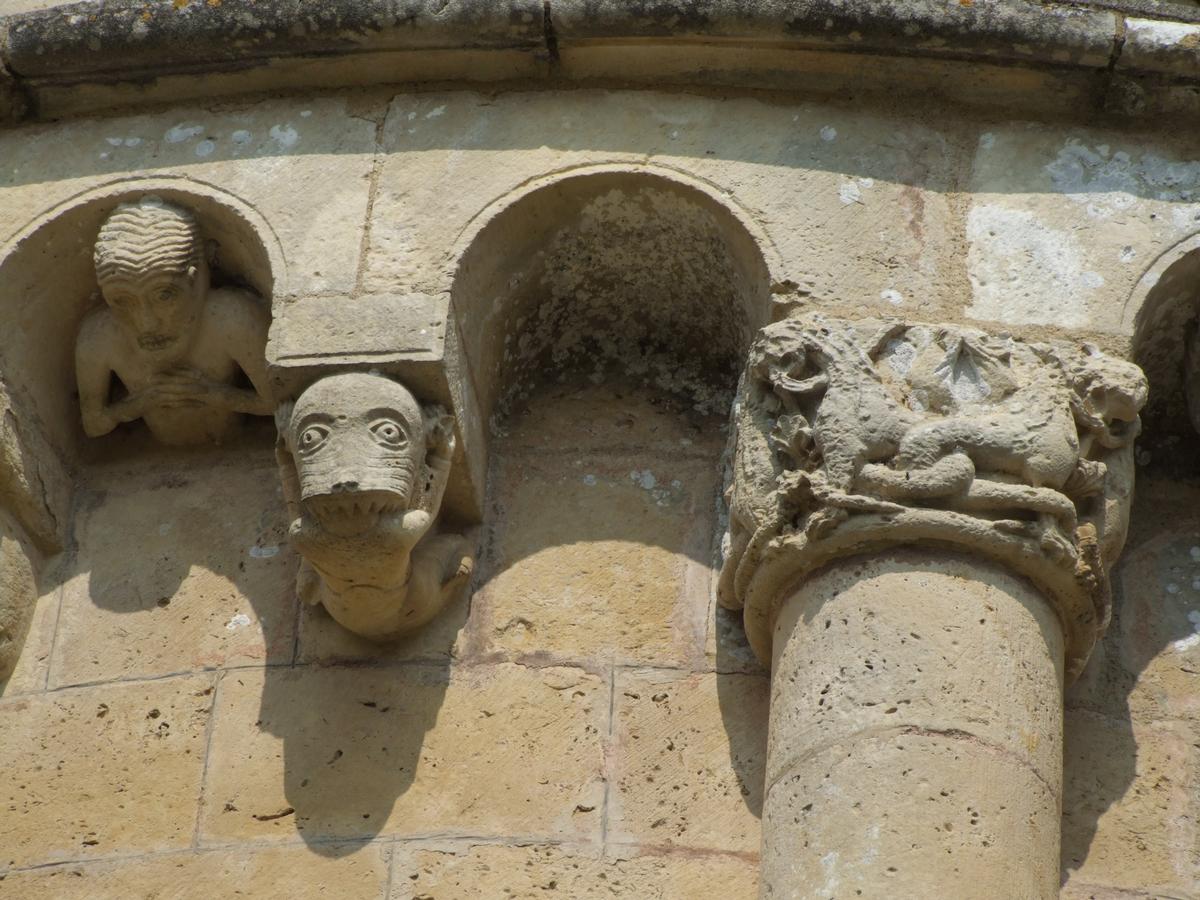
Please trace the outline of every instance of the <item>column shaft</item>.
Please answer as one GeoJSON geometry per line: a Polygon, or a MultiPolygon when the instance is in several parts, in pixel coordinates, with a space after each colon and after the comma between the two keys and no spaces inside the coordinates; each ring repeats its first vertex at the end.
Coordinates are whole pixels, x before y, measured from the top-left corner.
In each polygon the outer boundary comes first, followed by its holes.
{"type": "Polygon", "coordinates": [[[932,550],[898,550],[843,559],[809,576],[785,602],[775,624],[767,783],[763,822],[763,896],[775,900],[798,898],[1054,898],[1058,896],[1062,755],[1063,632],[1055,611],[1032,584],[990,563],[932,550]]]}

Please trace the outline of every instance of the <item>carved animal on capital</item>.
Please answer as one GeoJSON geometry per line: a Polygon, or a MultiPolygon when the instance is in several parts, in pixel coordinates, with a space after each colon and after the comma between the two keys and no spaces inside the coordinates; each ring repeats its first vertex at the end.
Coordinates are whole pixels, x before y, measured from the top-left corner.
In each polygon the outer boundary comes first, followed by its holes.
{"type": "Polygon", "coordinates": [[[832,527],[846,513],[838,506],[879,507],[879,503],[850,494],[865,463],[891,459],[915,416],[889,394],[873,364],[873,357],[901,326],[883,325],[860,347],[852,337],[821,325],[792,317],[765,327],[752,347],[735,412],[736,445],[733,453],[734,487],[728,494],[730,513],[730,544],[718,584],[718,599],[730,609],[739,606],[746,573],[753,570],[758,555],[785,523],[803,521],[814,531],[832,527]]]}
{"type": "Polygon", "coordinates": [[[353,632],[373,640],[386,641],[408,634],[431,620],[468,581],[473,564],[468,541],[459,534],[438,534],[435,527],[454,451],[453,419],[439,406],[422,407],[405,386],[378,374],[348,373],[324,377],[305,390],[293,404],[284,404],[276,414],[280,437],[277,450],[291,521],[288,538],[303,558],[297,589],[308,603],[322,603],[334,619],[353,632]]]}

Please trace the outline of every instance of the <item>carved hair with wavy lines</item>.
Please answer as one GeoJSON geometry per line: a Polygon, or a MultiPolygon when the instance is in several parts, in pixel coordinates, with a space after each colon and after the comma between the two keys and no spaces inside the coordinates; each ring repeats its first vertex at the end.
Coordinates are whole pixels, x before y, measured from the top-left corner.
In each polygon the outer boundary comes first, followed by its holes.
{"type": "Polygon", "coordinates": [[[191,212],[150,194],[133,203],[122,203],[109,215],[100,228],[94,251],[94,262],[98,281],[102,283],[111,278],[137,276],[149,269],[185,272],[202,262],[203,244],[197,222],[191,212]]]}

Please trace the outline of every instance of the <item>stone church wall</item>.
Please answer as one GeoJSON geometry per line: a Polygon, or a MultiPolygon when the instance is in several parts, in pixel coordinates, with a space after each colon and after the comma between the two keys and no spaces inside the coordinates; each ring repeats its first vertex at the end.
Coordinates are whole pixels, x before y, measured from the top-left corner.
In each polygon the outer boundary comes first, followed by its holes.
{"type": "Polygon", "coordinates": [[[735,614],[717,607],[729,404],[753,332],[788,311],[972,325],[1030,340],[1066,339],[1144,364],[1152,384],[1127,546],[1114,572],[1113,624],[1066,696],[1061,896],[1073,898],[1195,897],[1200,876],[1200,512],[1193,432],[1166,397],[1178,391],[1185,331],[1200,292],[1188,269],[1200,258],[1200,155],[1188,130],[1160,122],[952,106],[936,101],[584,86],[549,88],[360,87],[182,101],[0,127],[0,385],[25,452],[28,508],[8,504],[0,526],[5,603],[31,612],[10,627],[16,667],[0,692],[0,896],[17,898],[218,897],[757,897],[770,683],[735,614]],[[219,447],[162,448],[136,428],[90,440],[80,428],[72,352],[82,315],[99,302],[91,259],[98,226],[117,203],[151,194],[195,210],[226,278],[270,301],[272,385],[291,398],[322,364],[385,371],[458,412],[461,432],[444,513],[478,547],[469,589],[418,634],[379,648],[299,599],[272,421],[258,418],[219,447]]]}

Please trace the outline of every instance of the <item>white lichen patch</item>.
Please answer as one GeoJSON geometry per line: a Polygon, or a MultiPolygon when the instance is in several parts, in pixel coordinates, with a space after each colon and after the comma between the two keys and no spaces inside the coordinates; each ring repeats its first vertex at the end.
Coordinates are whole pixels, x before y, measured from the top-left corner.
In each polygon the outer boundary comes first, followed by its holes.
{"type": "Polygon", "coordinates": [[[1136,155],[1101,144],[1093,147],[1073,139],[1066,142],[1053,161],[1045,166],[1054,188],[1073,202],[1084,205],[1089,216],[1096,219],[1107,219],[1131,208],[1140,198],[1177,203],[1200,202],[1200,161],[1184,161],[1172,160],[1150,153],[1136,155]]]}
{"type": "Polygon", "coordinates": [[[282,125],[274,125],[269,130],[269,136],[281,149],[289,149],[293,147],[298,143],[300,138],[299,134],[291,124],[287,123],[282,125]]]}
{"type": "Polygon", "coordinates": [[[184,123],[180,123],[173,126],[166,131],[164,135],[164,139],[167,143],[172,144],[182,143],[199,135],[204,131],[203,126],[184,123]]]}
{"type": "Polygon", "coordinates": [[[1102,276],[1087,267],[1083,248],[1071,233],[1050,227],[1031,212],[993,204],[980,204],[971,209],[967,219],[968,253],[968,273],[972,287],[972,303],[967,310],[968,315],[980,319],[1016,324],[1055,324],[1065,327],[1082,327],[1089,324],[1090,299],[1104,283],[1102,276]]]}

